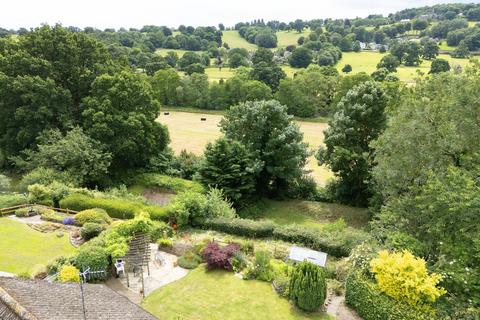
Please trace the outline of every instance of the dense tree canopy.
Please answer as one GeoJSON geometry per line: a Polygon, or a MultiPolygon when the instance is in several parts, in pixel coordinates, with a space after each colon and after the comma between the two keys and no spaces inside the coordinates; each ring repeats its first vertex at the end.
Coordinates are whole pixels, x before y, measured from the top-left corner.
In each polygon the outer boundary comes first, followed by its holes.
{"type": "Polygon", "coordinates": [[[242,143],[253,153],[254,159],[260,163],[262,167],[257,178],[257,190],[263,194],[268,193],[278,194],[285,190],[289,182],[302,177],[305,163],[308,155],[307,146],[303,141],[303,135],[287,113],[287,108],[274,100],[267,101],[247,102],[232,107],[221,121],[221,129],[227,138],[233,139],[242,143]]]}

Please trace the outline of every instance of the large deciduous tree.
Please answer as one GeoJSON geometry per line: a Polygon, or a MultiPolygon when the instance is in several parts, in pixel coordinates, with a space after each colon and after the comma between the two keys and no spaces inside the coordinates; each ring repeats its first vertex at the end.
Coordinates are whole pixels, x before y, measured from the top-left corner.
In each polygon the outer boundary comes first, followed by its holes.
{"type": "Polygon", "coordinates": [[[253,154],[255,158],[262,166],[257,179],[257,190],[263,194],[278,194],[285,190],[289,182],[302,177],[308,153],[307,144],[303,142],[303,135],[296,124],[292,121],[292,117],[287,114],[287,108],[274,100],[268,101],[258,101],[242,103],[231,108],[222,120],[220,126],[226,137],[242,142],[253,154]]]}
{"type": "Polygon", "coordinates": [[[329,127],[325,132],[325,147],[321,147],[316,155],[321,165],[328,165],[338,178],[335,186],[336,196],[340,201],[352,204],[365,206],[371,194],[370,189],[374,150],[369,144],[376,139],[383,130],[385,126],[386,119],[384,111],[387,103],[387,99],[381,86],[373,81],[368,81],[357,86],[350,90],[337,107],[337,111],[329,123],[329,127]]]}
{"type": "Polygon", "coordinates": [[[84,130],[93,138],[108,146],[108,150],[112,155],[112,169],[125,169],[145,166],[151,157],[163,152],[169,141],[167,128],[155,121],[159,113],[159,103],[154,99],[152,89],[145,76],[137,75],[127,72],[122,72],[113,76],[103,75],[97,78],[92,85],[92,95],[84,99],[83,124],[84,130]]]}

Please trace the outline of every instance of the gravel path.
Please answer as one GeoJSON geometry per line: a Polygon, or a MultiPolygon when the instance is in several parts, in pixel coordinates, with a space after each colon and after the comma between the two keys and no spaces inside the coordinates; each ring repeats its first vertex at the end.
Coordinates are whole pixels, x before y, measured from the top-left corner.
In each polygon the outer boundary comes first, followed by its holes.
{"type": "Polygon", "coordinates": [[[362,318],[352,309],[345,305],[345,296],[338,296],[331,294],[328,296],[329,302],[327,306],[327,313],[332,316],[337,320],[362,320],[362,318]]]}

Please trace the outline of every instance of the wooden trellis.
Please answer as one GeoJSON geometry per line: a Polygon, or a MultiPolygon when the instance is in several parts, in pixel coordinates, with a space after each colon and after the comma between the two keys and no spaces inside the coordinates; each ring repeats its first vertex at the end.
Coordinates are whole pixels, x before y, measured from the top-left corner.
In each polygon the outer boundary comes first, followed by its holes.
{"type": "Polygon", "coordinates": [[[135,234],[128,244],[129,248],[126,256],[125,257],[125,265],[127,281],[127,286],[129,286],[129,279],[128,272],[130,269],[134,273],[139,272],[141,277],[142,283],[142,293],[144,296],[144,283],[143,270],[146,265],[148,275],[150,275],[149,263],[151,255],[150,243],[150,239],[149,235],[145,233],[135,234]]]}

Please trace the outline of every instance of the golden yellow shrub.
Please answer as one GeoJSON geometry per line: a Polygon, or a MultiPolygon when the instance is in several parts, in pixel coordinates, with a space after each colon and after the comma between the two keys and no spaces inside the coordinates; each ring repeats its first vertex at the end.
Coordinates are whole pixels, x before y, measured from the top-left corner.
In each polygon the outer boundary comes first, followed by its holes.
{"type": "Polygon", "coordinates": [[[59,278],[61,282],[80,282],[80,276],[79,271],[76,267],[68,265],[64,265],[66,266],[63,266],[59,274],[59,278]]]}
{"type": "Polygon", "coordinates": [[[432,303],[440,296],[446,293],[444,289],[437,286],[442,277],[436,273],[428,274],[425,260],[416,257],[408,251],[398,252],[389,252],[384,250],[379,252],[378,257],[373,259],[370,264],[372,273],[374,273],[378,285],[383,292],[395,299],[404,301],[410,305],[420,307],[423,305],[432,303]]]}

